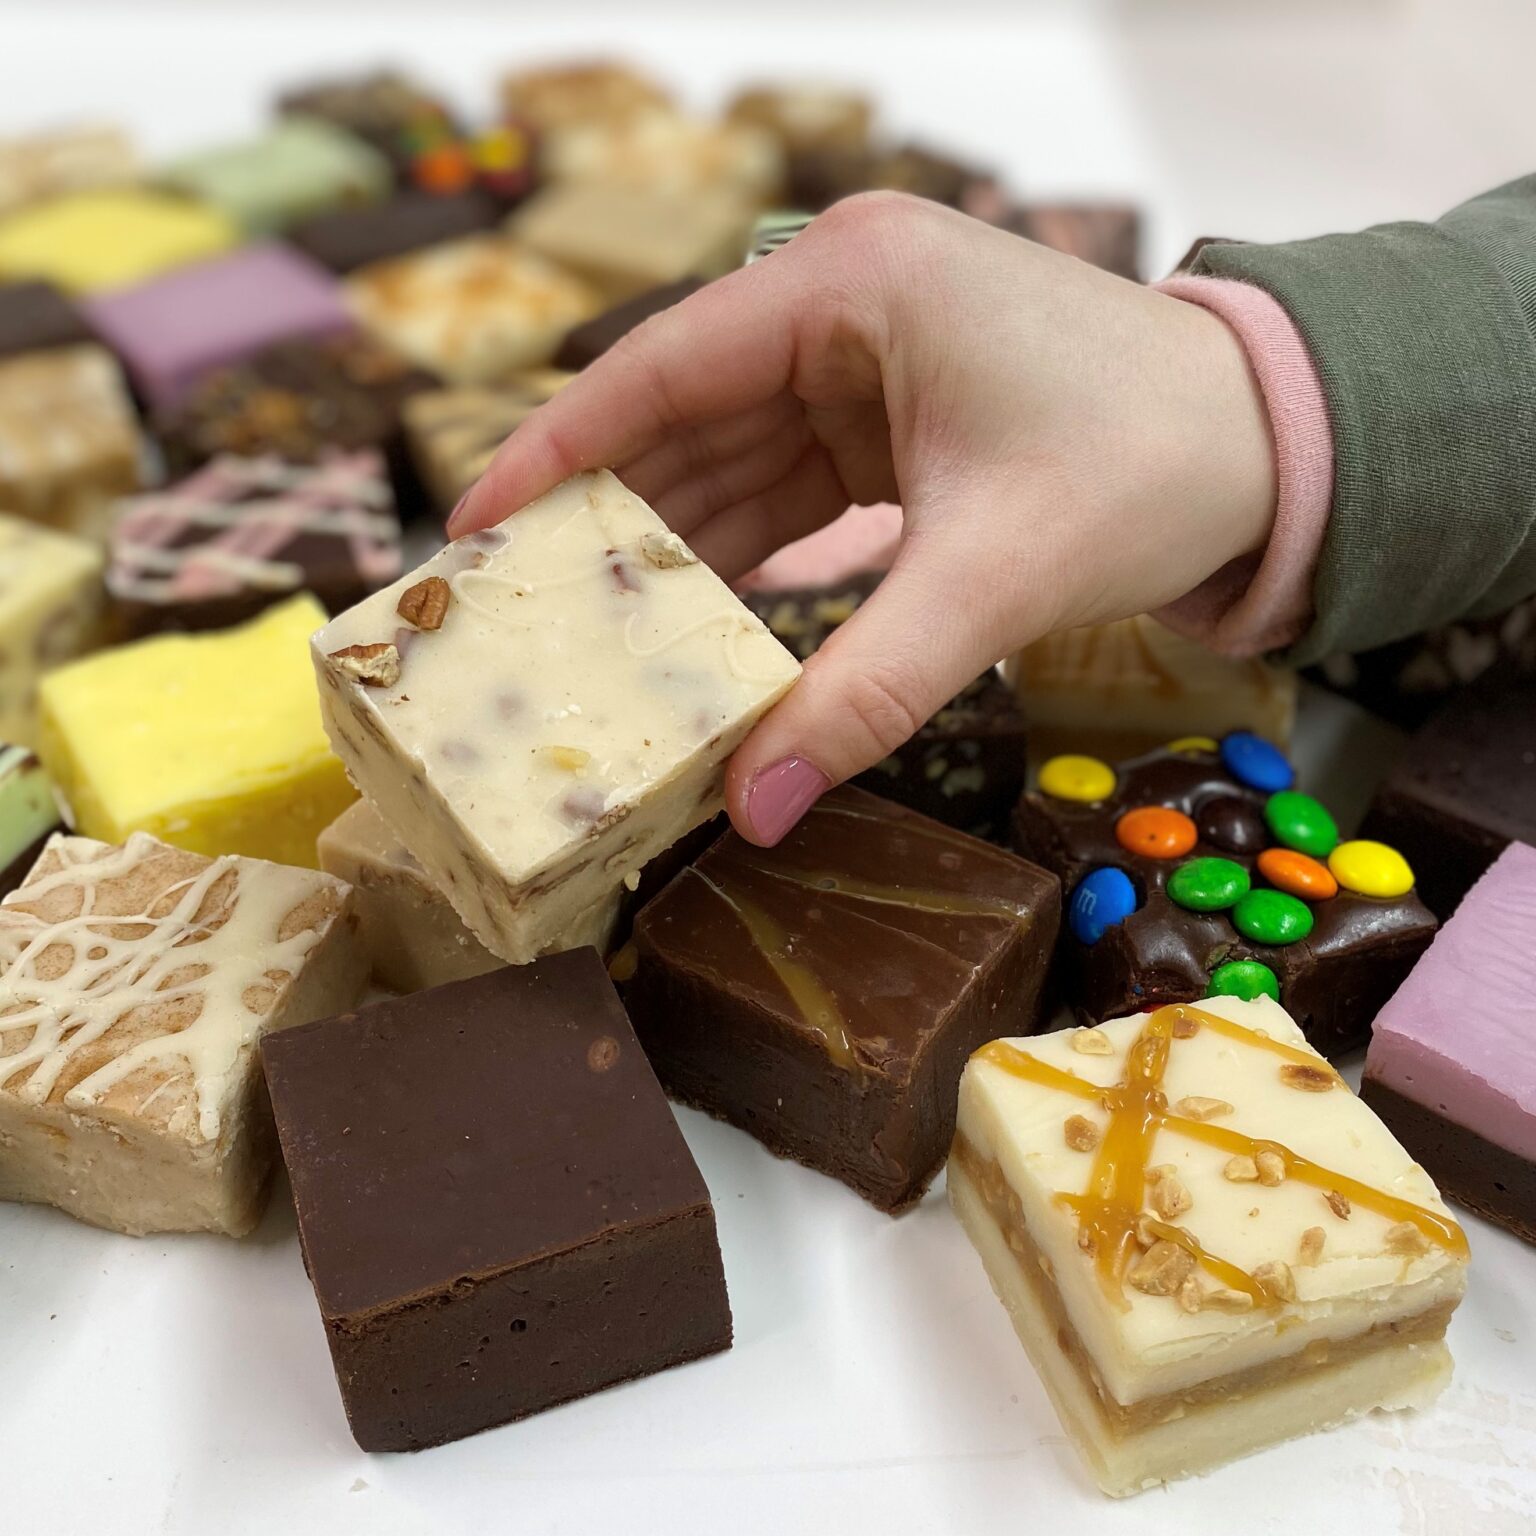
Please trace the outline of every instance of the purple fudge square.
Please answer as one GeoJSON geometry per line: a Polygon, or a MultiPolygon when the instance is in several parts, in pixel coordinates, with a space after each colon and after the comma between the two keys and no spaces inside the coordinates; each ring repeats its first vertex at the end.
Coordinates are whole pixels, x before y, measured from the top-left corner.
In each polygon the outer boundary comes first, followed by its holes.
{"type": "Polygon", "coordinates": [[[273,343],[298,336],[314,336],[351,329],[353,322],[335,278],[320,265],[286,246],[263,243],[205,263],[185,267],[141,285],[90,301],[86,308],[98,333],[119,354],[146,403],[160,411],[174,405],[202,375],[218,367],[235,363],[273,343]]]}

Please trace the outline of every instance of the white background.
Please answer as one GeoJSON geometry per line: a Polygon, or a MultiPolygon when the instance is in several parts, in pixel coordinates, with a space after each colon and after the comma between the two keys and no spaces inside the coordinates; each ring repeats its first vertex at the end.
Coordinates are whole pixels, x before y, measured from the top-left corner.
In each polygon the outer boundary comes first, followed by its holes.
{"type": "MultiPolygon", "coordinates": [[[[969,1248],[938,1194],[895,1223],[726,1127],[679,1114],[714,1194],[738,1334],[733,1352],[419,1457],[363,1456],[348,1437],[283,1191],[253,1240],[114,1238],[47,1211],[0,1208],[0,1534],[281,1533],[866,1533],[1244,1532],[1510,1536],[1536,1528],[1536,1252],[1474,1221],[1474,1285],[1451,1330],[1457,1381],[1431,1414],[1374,1421],[1265,1454],[1209,1478],[1114,1505],[1083,1477],[969,1248]]],[[[987,158],[1029,193],[1134,195],[1152,209],[1148,270],[1163,272],[1198,233],[1271,239],[1437,212],[1473,192],[1536,167],[1529,61],[1536,55],[1536,5],[1485,3],[1108,4],[767,5],[370,3],[0,4],[0,134],[87,117],[131,122],[153,156],[254,128],[276,84],[352,65],[400,61],[471,106],[489,107],[498,68],[557,54],[624,52],[671,78],[702,107],[743,77],[784,72],[865,83],[882,98],[890,127],[987,158]]],[[[1343,808],[1383,761],[1381,741],[1342,706],[1311,701],[1304,751],[1343,808]]]]}

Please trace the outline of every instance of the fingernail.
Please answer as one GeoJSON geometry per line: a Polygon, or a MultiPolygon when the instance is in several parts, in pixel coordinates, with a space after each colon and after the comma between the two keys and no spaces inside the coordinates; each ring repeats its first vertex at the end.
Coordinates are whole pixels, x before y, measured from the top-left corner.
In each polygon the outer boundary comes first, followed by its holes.
{"type": "Polygon", "coordinates": [[[807,759],[790,755],[760,770],[752,779],[746,798],[746,815],[754,834],[762,845],[771,846],[779,842],[830,786],[831,780],[807,759]]]}
{"type": "Polygon", "coordinates": [[[447,517],[445,524],[446,531],[450,538],[456,536],[456,523],[459,516],[469,499],[470,492],[466,491],[459,499],[447,517]]]}

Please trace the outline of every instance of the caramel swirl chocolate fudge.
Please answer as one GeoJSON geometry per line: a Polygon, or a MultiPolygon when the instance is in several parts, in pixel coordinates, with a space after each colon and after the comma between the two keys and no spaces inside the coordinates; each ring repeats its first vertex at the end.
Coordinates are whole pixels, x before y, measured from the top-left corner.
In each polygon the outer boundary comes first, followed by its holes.
{"type": "Polygon", "coordinates": [[[54,836],[25,881],[0,908],[0,1199],[51,1204],[84,1221],[135,1235],[164,1231],[247,1232],[259,1217],[275,1145],[255,1053],[259,1035],[350,1006],[366,981],[348,887],[326,875],[240,858],[205,859],[137,833],[119,848],[79,837],[54,836]]]}
{"type": "Polygon", "coordinates": [[[327,730],[352,777],[486,948],[514,964],[531,960],[655,855],[721,809],[724,762],[754,723],[786,692],[800,672],[795,660],[664,523],[610,473],[579,474],[498,525],[453,543],[414,572],[330,623],[313,641],[327,730]]]}
{"type": "Polygon", "coordinates": [[[315,466],[293,465],[276,458],[219,457],[171,488],[124,501],[113,528],[106,584],[130,635],[165,629],[204,630],[233,625],[300,591],[311,591],[330,613],[343,610],[400,575],[400,530],[381,455],[367,449],[355,454],[335,454],[315,466]]]}
{"type": "Polygon", "coordinates": [[[948,1194],[1063,1424],[1102,1490],[1117,1497],[1210,1468],[1278,1442],[1376,1410],[1426,1406],[1452,1372],[1443,1333],[1467,1283],[1468,1244],[1428,1176],[1271,1000],[1222,997],[1029,1039],[996,1039],[972,1056],[961,1083],[957,1138],[948,1166],[948,1194]]]}
{"type": "Polygon", "coordinates": [[[944,1160],[952,1135],[956,1084],[966,1056],[999,1028],[1027,1034],[1038,1026],[1045,975],[1059,922],[1060,892],[1053,876],[999,849],[857,789],[842,787],[825,796],[778,846],[763,850],[728,832],[639,912],[631,943],[612,963],[642,1043],[668,1092],[751,1133],[773,1151],[841,1180],[882,1210],[897,1213],[919,1199],[944,1160]]]}
{"type": "Polygon", "coordinates": [[[51,835],[63,830],[58,803],[52,784],[38,757],[24,747],[0,743],[0,899],[19,886],[37,861],[51,835]]]}
{"type": "Polygon", "coordinates": [[[1377,1012],[1430,943],[1436,920],[1415,892],[1413,871],[1397,849],[1369,839],[1342,840],[1331,813],[1316,799],[1294,789],[1294,770],[1278,748],[1249,732],[1233,732],[1222,738],[1186,738],[1115,768],[1097,758],[1068,754],[1048,760],[1014,814],[1014,846],[1061,877],[1069,902],[1061,947],[1066,1001],[1093,1019],[1106,1019],[1165,1003],[1192,1002],[1211,995],[1268,996],[1284,1005],[1316,1048],[1329,1056],[1363,1043],[1377,1012]]]}
{"type": "Polygon", "coordinates": [[[729,1347],[732,1325],[710,1196],[595,952],[580,950],[463,981],[264,1038],[263,1056],[301,1237],[352,1434],[364,1450],[411,1450],[437,1445],[729,1347]]]}
{"type": "Polygon", "coordinates": [[[1536,1245],[1536,1034],[1531,1001],[1536,992],[1536,848],[1514,841],[1500,854],[1435,937],[1429,950],[1375,1020],[1361,1094],[1452,1199],[1536,1245]]]}

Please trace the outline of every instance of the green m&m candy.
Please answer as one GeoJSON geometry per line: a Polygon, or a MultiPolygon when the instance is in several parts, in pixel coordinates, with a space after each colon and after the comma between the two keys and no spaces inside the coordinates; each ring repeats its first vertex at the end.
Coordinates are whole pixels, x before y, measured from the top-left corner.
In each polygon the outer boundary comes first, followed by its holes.
{"type": "Polygon", "coordinates": [[[1211,974],[1207,997],[1229,996],[1250,1002],[1263,994],[1279,1002],[1279,985],[1277,977],[1270,967],[1255,961],[1231,961],[1218,966],[1211,974]]]}
{"type": "Polygon", "coordinates": [[[1311,909],[1300,899],[1280,891],[1261,889],[1250,891],[1238,901],[1232,913],[1232,921],[1238,931],[1255,943],[1277,946],[1293,943],[1305,938],[1311,932],[1314,920],[1311,909]]]}
{"type": "Polygon", "coordinates": [[[1274,837],[1285,846],[1318,858],[1325,858],[1339,842],[1338,826],[1326,808],[1312,796],[1293,790],[1282,790],[1271,795],[1265,804],[1264,813],[1265,819],[1274,837]]]}
{"type": "Polygon", "coordinates": [[[1221,911],[1233,906],[1249,893],[1251,884],[1248,872],[1238,862],[1218,857],[1207,856],[1192,859],[1176,868],[1167,879],[1166,891],[1170,899],[1185,909],[1201,912],[1221,911]]]}

